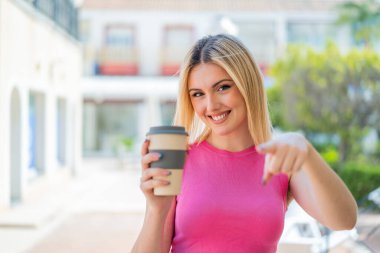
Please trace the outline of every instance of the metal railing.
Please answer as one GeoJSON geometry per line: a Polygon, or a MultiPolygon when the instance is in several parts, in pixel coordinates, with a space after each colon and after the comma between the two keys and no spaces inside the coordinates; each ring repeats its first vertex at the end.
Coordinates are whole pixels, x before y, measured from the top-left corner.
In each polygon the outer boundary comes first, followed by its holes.
{"type": "Polygon", "coordinates": [[[128,63],[137,64],[138,58],[138,52],[137,48],[133,47],[119,46],[104,46],[99,49],[99,59],[98,59],[101,64],[105,64],[114,63],[118,64],[119,63],[123,64],[124,63],[128,63]]]}
{"type": "Polygon", "coordinates": [[[35,9],[49,18],[55,23],[59,25],[63,29],[70,35],[76,39],[80,38],[79,37],[78,30],[78,10],[73,4],[71,0],[24,0],[31,4],[35,9]]]}

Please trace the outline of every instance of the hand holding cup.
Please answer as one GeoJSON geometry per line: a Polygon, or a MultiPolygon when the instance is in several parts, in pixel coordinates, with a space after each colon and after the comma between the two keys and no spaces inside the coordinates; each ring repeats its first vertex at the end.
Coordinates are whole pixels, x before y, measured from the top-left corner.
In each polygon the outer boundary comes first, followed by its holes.
{"type": "Polygon", "coordinates": [[[162,197],[154,196],[154,188],[159,187],[163,187],[169,185],[170,183],[169,181],[164,179],[160,179],[160,177],[164,177],[170,174],[169,170],[161,168],[150,168],[150,164],[155,161],[159,160],[161,155],[158,153],[149,153],[148,149],[150,142],[149,140],[145,140],[142,146],[141,151],[142,158],[141,161],[142,171],[142,175],[140,181],[140,188],[144,194],[147,201],[147,205],[152,208],[160,210],[164,209],[168,210],[175,196],[162,197]]]}
{"type": "Polygon", "coordinates": [[[183,127],[162,126],[158,127],[152,127],[147,135],[148,139],[144,143],[141,150],[142,160],[142,174],[140,187],[144,194],[150,206],[157,206],[166,205],[164,198],[173,200],[173,196],[178,195],[181,189],[182,181],[183,168],[185,160],[187,144],[187,134],[183,127]]]}
{"type": "Polygon", "coordinates": [[[160,196],[168,196],[177,195],[180,193],[182,182],[183,168],[185,161],[187,145],[187,134],[183,127],[173,126],[159,126],[157,127],[151,127],[147,135],[150,141],[149,148],[149,153],[158,153],[161,155],[159,160],[151,162],[150,167],[153,168],[164,168],[170,171],[170,175],[164,175],[153,177],[158,180],[169,180],[170,183],[167,186],[154,188],[154,194],[160,196]]]}

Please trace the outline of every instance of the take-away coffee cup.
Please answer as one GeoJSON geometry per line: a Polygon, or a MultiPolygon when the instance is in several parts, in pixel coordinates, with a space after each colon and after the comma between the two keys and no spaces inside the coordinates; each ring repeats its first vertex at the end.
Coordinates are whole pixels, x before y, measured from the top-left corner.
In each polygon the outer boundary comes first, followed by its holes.
{"type": "Polygon", "coordinates": [[[149,152],[160,153],[161,155],[160,160],[152,162],[150,165],[151,168],[163,168],[171,171],[171,175],[156,177],[159,179],[169,180],[170,184],[166,186],[162,186],[154,188],[154,194],[158,196],[167,196],[178,195],[181,190],[183,171],[186,156],[187,144],[187,134],[184,127],[174,126],[152,126],[146,136],[150,139],[149,152]]]}

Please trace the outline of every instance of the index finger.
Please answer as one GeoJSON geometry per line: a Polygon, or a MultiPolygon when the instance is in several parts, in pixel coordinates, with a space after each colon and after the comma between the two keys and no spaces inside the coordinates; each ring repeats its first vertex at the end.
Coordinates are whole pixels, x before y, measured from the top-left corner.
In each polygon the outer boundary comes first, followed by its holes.
{"type": "Polygon", "coordinates": [[[263,170],[262,184],[265,185],[266,185],[272,177],[273,176],[270,170],[269,169],[271,165],[272,160],[272,156],[267,154],[265,155],[264,172],[263,170]]]}
{"type": "Polygon", "coordinates": [[[272,154],[276,152],[277,147],[275,142],[273,141],[268,141],[270,142],[263,143],[257,146],[256,149],[259,154],[266,154],[270,153],[272,154]]]}

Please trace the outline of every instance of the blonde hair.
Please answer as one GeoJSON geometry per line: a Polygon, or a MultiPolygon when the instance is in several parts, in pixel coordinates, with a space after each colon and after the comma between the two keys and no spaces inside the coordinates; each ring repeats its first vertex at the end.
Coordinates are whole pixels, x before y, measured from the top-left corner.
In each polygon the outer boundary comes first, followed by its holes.
{"type": "Polygon", "coordinates": [[[207,138],[211,131],[194,112],[188,90],[188,85],[189,75],[192,69],[199,64],[206,63],[211,63],[216,64],[224,69],[231,77],[235,83],[243,97],[246,105],[249,131],[255,145],[268,141],[271,137],[271,124],[268,109],[266,96],[263,84],[263,78],[259,69],[246,47],[236,38],[230,35],[218,34],[220,35],[207,36],[197,41],[187,54],[182,65],[180,75],[179,91],[174,121],[174,125],[183,126],[189,134],[189,143],[199,142],[207,138]]]}

